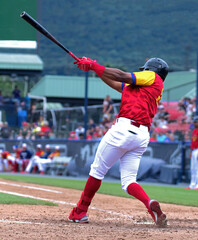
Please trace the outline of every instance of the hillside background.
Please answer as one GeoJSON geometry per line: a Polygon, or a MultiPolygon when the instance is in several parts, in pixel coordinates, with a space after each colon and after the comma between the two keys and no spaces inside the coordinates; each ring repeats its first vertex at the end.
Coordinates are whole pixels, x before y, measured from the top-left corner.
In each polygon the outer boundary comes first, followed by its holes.
{"type": "MultiPolygon", "coordinates": [[[[196,68],[198,29],[198,5],[197,0],[140,0],[127,0],[123,1],[119,0],[92,0],[88,1],[80,0],[48,0],[46,1],[38,1],[38,20],[43,25],[61,42],[75,54],[78,56],[87,56],[97,60],[100,64],[123,68],[128,71],[136,71],[144,63],[146,58],[157,56],[167,61],[172,71],[188,70],[192,68],[196,68]]],[[[44,61],[45,65],[45,74],[81,75],[84,74],[73,65],[73,59],[62,50],[39,33],[38,36],[38,52],[44,61]]]]}

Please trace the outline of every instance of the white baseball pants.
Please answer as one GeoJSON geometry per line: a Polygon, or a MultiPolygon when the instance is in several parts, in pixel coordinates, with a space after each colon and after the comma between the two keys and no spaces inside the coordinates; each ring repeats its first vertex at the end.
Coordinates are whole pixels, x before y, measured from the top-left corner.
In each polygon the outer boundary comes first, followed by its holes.
{"type": "Polygon", "coordinates": [[[188,186],[192,189],[198,188],[198,149],[194,149],[192,152],[191,159],[191,164],[190,168],[191,172],[191,177],[190,186],[188,186]]]}
{"type": "Polygon", "coordinates": [[[124,118],[119,118],[116,123],[112,127],[105,135],[102,139],[97,150],[95,158],[93,164],[91,165],[90,176],[102,180],[106,174],[108,170],[112,167],[115,162],[120,159],[121,182],[123,190],[127,192],[127,188],[131,183],[136,182],[136,178],[142,154],[144,153],[148,145],[150,137],[149,133],[148,128],[142,125],[138,127],[131,125],[131,120],[124,118]]]}

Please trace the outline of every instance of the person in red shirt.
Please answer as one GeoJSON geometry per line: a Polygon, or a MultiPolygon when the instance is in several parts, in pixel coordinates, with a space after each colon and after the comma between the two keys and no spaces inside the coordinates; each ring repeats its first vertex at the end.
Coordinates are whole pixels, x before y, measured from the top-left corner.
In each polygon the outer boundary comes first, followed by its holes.
{"type": "Polygon", "coordinates": [[[8,166],[9,166],[8,158],[10,155],[10,153],[8,151],[4,150],[0,150],[0,172],[7,171],[9,170],[8,166]]]}
{"type": "Polygon", "coordinates": [[[194,125],[194,129],[192,133],[191,142],[191,150],[190,154],[191,162],[190,168],[191,174],[191,178],[189,187],[186,188],[189,189],[193,189],[198,190],[198,116],[195,116],[193,120],[194,125]]]}
{"type": "Polygon", "coordinates": [[[12,167],[12,172],[17,172],[19,171],[20,157],[20,156],[22,149],[19,148],[18,145],[13,145],[13,149],[14,153],[9,155],[8,158],[8,162],[12,167]]]}
{"type": "Polygon", "coordinates": [[[87,214],[88,208],[95,194],[98,190],[104,177],[109,169],[113,166],[116,161],[120,160],[121,181],[123,190],[130,195],[138,199],[145,205],[157,226],[163,226],[167,225],[166,215],[161,210],[159,202],[155,200],[151,200],[140,185],[136,182],[137,174],[141,158],[148,145],[150,136],[149,131],[151,125],[152,119],[157,111],[157,107],[162,95],[163,87],[163,83],[168,73],[168,64],[163,60],[159,58],[150,58],[140,69],[141,72],[124,72],[115,68],[109,68],[99,65],[97,62],[83,56],[79,61],[74,62],[81,70],[86,71],[93,70],[102,80],[105,83],[122,94],[121,99],[121,105],[117,121],[108,131],[101,140],[96,153],[85,187],[77,206],[71,212],[68,219],[74,222],[86,223],[89,221],[87,214]]]}
{"type": "Polygon", "coordinates": [[[75,131],[73,131],[69,133],[68,141],[69,140],[78,140],[78,136],[77,138],[75,131]]]}

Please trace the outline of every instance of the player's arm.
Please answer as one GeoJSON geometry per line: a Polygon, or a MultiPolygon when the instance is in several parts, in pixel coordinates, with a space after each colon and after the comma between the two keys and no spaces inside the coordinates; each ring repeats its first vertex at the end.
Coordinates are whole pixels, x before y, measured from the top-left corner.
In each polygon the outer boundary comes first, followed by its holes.
{"type": "Polygon", "coordinates": [[[98,64],[94,59],[94,61],[88,58],[84,57],[79,61],[75,61],[74,64],[77,64],[78,68],[79,68],[84,71],[88,71],[91,70],[95,71],[100,78],[109,86],[114,89],[120,92],[122,92],[122,82],[130,84],[132,83],[132,78],[131,73],[127,73],[120,70],[116,68],[107,68],[98,64]]]}
{"type": "Polygon", "coordinates": [[[122,82],[130,84],[132,83],[132,78],[131,73],[124,72],[118,69],[114,68],[105,68],[101,76],[100,77],[107,85],[116,90],[119,92],[122,92],[122,82]]]}

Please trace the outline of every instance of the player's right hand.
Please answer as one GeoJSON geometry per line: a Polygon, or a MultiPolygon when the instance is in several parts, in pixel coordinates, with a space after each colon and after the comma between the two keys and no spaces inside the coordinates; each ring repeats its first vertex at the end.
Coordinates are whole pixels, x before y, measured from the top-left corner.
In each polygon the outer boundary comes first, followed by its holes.
{"type": "Polygon", "coordinates": [[[93,70],[94,66],[94,63],[96,63],[96,60],[92,60],[92,59],[85,57],[80,58],[82,57],[78,58],[81,60],[79,61],[75,61],[74,64],[77,64],[77,67],[84,71],[86,71],[93,70]]]}

